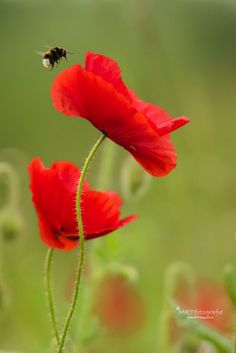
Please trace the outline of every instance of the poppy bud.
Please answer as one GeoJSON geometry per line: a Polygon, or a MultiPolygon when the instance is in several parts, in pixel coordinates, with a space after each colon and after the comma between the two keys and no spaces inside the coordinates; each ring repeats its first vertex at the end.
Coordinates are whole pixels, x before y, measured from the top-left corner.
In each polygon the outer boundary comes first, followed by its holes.
{"type": "Polygon", "coordinates": [[[14,239],[21,233],[23,224],[22,219],[18,212],[12,209],[8,208],[7,210],[3,212],[0,216],[0,232],[2,235],[4,240],[9,241],[13,240],[14,239]]]}
{"type": "Polygon", "coordinates": [[[151,181],[151,177],[136,163],[134,159],[129,156],[124,160],[123,166],[121,170],[121,186],[123,194],[126,199],[138,198],[143,196],[147,191],[150,185],[151,181]]]}

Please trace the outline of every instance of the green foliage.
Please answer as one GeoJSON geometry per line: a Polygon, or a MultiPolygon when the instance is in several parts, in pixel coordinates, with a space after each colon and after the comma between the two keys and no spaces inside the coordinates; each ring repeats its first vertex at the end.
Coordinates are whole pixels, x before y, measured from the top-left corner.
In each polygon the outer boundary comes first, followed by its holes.
{"type": "Polygon", "coordinates": [[[226,287],[230,296],[232,303],[236,309],[236,270],[233,266],[229,265],[225,268],[224,274],[224,278],[226,287]]]}

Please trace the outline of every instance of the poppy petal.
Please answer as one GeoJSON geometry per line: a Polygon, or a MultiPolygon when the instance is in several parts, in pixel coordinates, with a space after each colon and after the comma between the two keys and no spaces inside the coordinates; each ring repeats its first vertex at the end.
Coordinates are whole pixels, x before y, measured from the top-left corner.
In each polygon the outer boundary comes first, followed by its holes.
{"type": "Polygon", "coordinates": [[[122,94],[128,99],[131,101],[131,98],[127,88],[123,82],[121,76],[121,71],[117,63],[112,59],[103,55],[90,52],[88,52],[87,54],[86,52],[85,65],[85,70],[93,73],[99,76],[104,80],[112,85],[118,92],[122,94]]]}
{"type": "Polygon", "coordinates": [[[133,156],[143,167],[147,172],[154,176],[164,176],[168,174],[176,165],[176,161],[177,157],[174,147],[172,143],[166,135],[157,139],[155,145],[150,143],[136,151],[129,149],[130,152],[133,156]]]}
{"type": "MultiPolygon", "coordinates": [[[[61,162],[57,162],[53,163],[51,168],[57,172],[59,177],[61,178],[65,186],[72,192],[76,192],[79,179],[81,174],[80,171],[75,164],[66,161],[64,162],[59,161],[61,162]]],[[[85,180],[83,184],[83,190],[88,189],[89,189],[89,183],[85,180]]]]}
{"type": "Polygon", "coordinates": [[[82,215],[83,219],[84,231],[86,235],[86,239],[94,238],[109,233],[134,220],[134,216],[127,217],[126,219],[120,221],[120,201],[118,195],[116,197],[115,193],[104,192],[94,191],[89,191],[84,194],[82,205],[82,215]],[[119,199],[119,205],[117,201],[118,201],[119,199]]]}
{"type": "Polygon", "coordinates": [[[119,224],[119,228],[123,227],[124,226],[137,219],[137,215],[131,215],[127,217],[122,219],[123,220],[120,220],[119,224]]]}
{"type": "Polygon", "coordinates": [[[103,193],[106,193],[108,197],[109,196],[111,198],[114,203],[119,209],[122,206],[123,202],[121,198],[116,192],[110,191],[106,191],[103,193]]]}
{"type": "Polygon", "coordinates": [[[59,238],[60,237],[56,237],[54,233],[52,231],[48,224],[44,219],[43,217],[39,216],[39,221],[40,235],[42,240],[48,247],[52,248],[56,248],[60,249],[64,248],[64,247],[59,238]]]}
{"type": "Polygon", "coordinates": [[[190,120],[183,116],[184,117],[178,117],[180,118],[173,119],[168,122],[158,125],[158,131],[160,136],[162,136],[166,135],[183,126],[189,122],[189,121],[190,120]]]}
{"type": "Polygon", "coordinates": [[[114,129],[119,128],[119,124],[124,129],[125,124],[134,115],[136,111],[125,96],[119,93],[112,85],[93,73],[86,71],[79,65],[75,65],[65,70],[57,76],[53,83],[51,90],[51,95],[55,109],[68,116],[75,116],[84,118],[88,120],[97,128],[101,131],[106,132],[108,136],[112,135],[114,129]]]}
{"type": "Polygon", "coordinates": [[[132,97],[133,101],[133,104],[137,110],[143,113],[149,120],[157,130],[160,136],[166,135],[167,134],[183,126],[190,121],[189,119],[184,116],[174,119],[165,111],[160,107],[150,103],[144,101],[138,98],[134,92],[129,89],[129,92],[132,97]]]}
{"type": "Polygon", "coordinates": [[[74,248],[79,245],[77,244],[79,243],[76,237],[73,241],[73,237],[70,238],[61,236],[60,239],[61,244],[63,244],[63,248],[61,250],[65,251],[69,251],[74,249],[74,248]]]}
{"type": "Polygon", "coordinates": [[[74,241],[59,235],[57,236],[53,233],[46,221],[41,217],[40,216],[39,221],[40,235],[42,240],[48,247],[52,248],[56,248],[60,250],[66,251],[70,251],[78,245],[78,241],[74,241]]]}
{"type": "Polygon", "coordinates": [[[130,89],[129,88],[129,93],[132,97],[132,103],[133,105],[137,110],[141,112],[151,121],[157,126],[160,124],[168,122],[173,119],[172,118],[165,110],[160,107],[148,102],[142,100],[130,89]]]}
{"type": "MultiPolygon", "coordinates": [[[[60,177],[62,174],[57,172],[55,165],[51,168],[45,168],[39,158],[34,158],[29,165],[29,171],[31,179],[30,187],[32,192],[32,199],[42,224],[42,229],[46,229],[43,220],[47,220],[48,227],[50,228],[54,236],[60,234],[62,230],[69,233],[73,234],[77,232],[76,216],[75,205],[74,206],[75,193],[68,189],[67,185],[73,185],[69,181],[69,174],[68,177],[67,184],[64,183],[65,178],[60,177]]],[[[62,167],[66,170],[72,170],[68,166],[68,162],[62,162],[62,167]]]]}

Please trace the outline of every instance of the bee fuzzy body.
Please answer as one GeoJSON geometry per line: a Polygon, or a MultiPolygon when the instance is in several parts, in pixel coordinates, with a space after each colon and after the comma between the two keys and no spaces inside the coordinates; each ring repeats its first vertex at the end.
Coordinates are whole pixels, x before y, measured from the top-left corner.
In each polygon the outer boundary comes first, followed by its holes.
{"type": "Polygon", "coordinates": [[[53,69],[55,64],[58,64],[64,57],[67,61],[67,51],[63,48],[58,47],[54,47],[46,52],[45,54],[44,52],[42,63],[45,68],[51,68],[51,70],[53,69]]]}

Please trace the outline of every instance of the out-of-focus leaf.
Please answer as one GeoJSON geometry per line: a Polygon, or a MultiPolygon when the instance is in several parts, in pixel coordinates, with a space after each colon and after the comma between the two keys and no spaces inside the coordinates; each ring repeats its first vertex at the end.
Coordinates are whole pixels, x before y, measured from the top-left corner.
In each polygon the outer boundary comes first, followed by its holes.
{"type": "Polygon", "coordinates": [[[233,266],[229,265],[225,268],[224,273],[224,279],[227,290],[229,294],[234,307],[236,307],[236,270],[233,266]]]}

